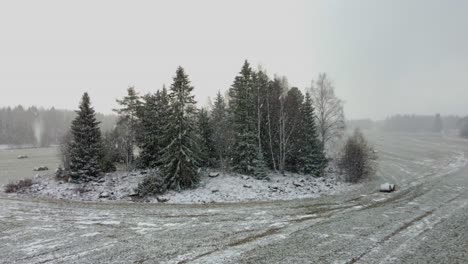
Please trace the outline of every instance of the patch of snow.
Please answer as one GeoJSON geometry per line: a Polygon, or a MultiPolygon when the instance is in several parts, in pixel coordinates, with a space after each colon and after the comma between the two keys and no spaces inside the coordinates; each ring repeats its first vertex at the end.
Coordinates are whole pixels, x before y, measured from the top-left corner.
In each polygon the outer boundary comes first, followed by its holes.
{"type": "MultiPolygon", "coordinates": [[[[219,203],[226,203],[255,201],[286,200],[312,198],[316,198],[320,196],[341,193],[350,189],[351,185],[340,181],[333,172],[328,172],[326,176],[321,178],[315,178],[309,175],[305,175],[288,173],[284,175],[279,173],[270,173],[267,180],[260,180],[244,175],[224,173],[217,173],[218,177],[210,177],[210,173],[201,176],[201,180],[197,188],[181,191],[170,191],[163,195],[155,197],[149,197],[142,199],[135,198],[135,190],[146,174],[143,170],[142,172],[123,172],[109,173],[103,176],[99,181],[80,184],[56,181],[53,176],[43,175],[38,175],[33,178],[33,185],[22,193],[30,196],[87,201],[100,201],[104,202],[119,201],[141,201],[155,203],[188,204],[219,203]]],[[[82,219],[85,221],[90,219],[82,219]]]]}
{"type": "Polygon", "coordinates": [[[81,237],[92,237],[96,236],[100,234],[100,232],[95,232],[91,233],[87,233],[80,236],[81,237]]]}

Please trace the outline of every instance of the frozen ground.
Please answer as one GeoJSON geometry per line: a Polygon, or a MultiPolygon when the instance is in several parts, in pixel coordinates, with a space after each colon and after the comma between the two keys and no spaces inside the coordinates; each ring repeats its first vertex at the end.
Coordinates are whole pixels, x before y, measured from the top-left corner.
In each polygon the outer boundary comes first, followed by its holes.
{"type": "Polygon", "coordinates": [[[43,198],[10,197],[0,193],[0,263],[468,263],[468,170],[466,165],[468,154],[468,143],[462,140],[445,138],[429,135],[386,134],[370,136],[380,155],[380,165],[377,179],[344,194],[323,196],[318,198],[282,201],[186,205],[116,202],[108,203],[52,200],[43,198]],[[382,181],[391,181],[397,183],[398,189],[395,193],[387,194],[375,192],[382,181]]]}
{"type": "Polygon", "coordinates": [[[33,186],[20,194],[13,194],[9,196],[25,195],[41,197],[87,201],[111,201],[119,200],[158,203],[158,199],[163,200],[167,203],[180,203],[185,204],[200,203],[261,201],[276,200],[285,200],[311,198],[337,193],[341,193],[352,187],[348,184],[338,181],[333,173],[329,173],[326,177],[320,178],[295,174],[269,174],[269,180],[258,180],[248,176],[219,173],[218,177],[208,177],[209,173],[204,173],[198,188],[179,192],[171,191],[161,196],[146,198],[142,200],[136,197],[135,189],[142,180],[145,175],[137,172],[119,172],[107,174],[98,182],[92,182],[84,184],[74,184],[57,181],[50,175],[38,175],[33,178],[33,186]]]}

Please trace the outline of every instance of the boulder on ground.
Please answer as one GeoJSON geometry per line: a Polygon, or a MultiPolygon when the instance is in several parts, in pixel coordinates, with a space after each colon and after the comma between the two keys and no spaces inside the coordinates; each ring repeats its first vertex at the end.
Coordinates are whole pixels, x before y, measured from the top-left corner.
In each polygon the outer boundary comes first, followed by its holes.
{"type": "Polygon", "coordinates": [[[40,166],[35,168],[34,167],[33,171],[44,171],[48,170],[48,167],[46,166],[40,166]]]}
{"type": "Polygon", "coordinates": [[[302,187],[305,185],[303,183],[294,181],[293,184],[295,187],[302,187]]]}
{"type": "Polygon", "coordinates": [[[157,201],[161,203],[164,203],[169,201],[169,198],[163,197],[156,197],[157,201]]]}
{"type": "Polygon", "coordinates": [[[210,172],[208,176],[212,178],[217,177],[221,174],[218,172],[211,172],[211,174],[210,172]]]}
{"type": "Polygon", "coordinates": [[[106,198],[110,197],[110,194],[107,192],[102,192],[101,194],[100,192],[99,198],[106,198]]]}
{"type": "Polygon", "coordinates": [[[395,184],[385,183],[380,185],[380,192],[394,192],[396,187],[395,184]]]}
{"type": "Polygon", "coordinates": [[[139,196],[139,194],[136,190],[132,189],[133,190],[130,190],[127,196],[130,197],[135,197],[139,196]]]}

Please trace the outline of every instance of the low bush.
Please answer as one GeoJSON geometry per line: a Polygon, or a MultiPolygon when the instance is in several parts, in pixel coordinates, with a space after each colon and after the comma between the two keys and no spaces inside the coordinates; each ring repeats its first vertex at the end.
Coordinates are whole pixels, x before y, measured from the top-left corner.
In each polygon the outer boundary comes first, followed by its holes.
{"type": "Polygon", "coordinates": [[[10,183],[5,186],[5,192],[8,193],[14,193],[19,192],[23,190],[32,186],[32,180],[30,179],[23,179],[25,180],[21,180],[15,183],[10,183]]]}
{"type": "Polygon", "coordinates": [[[466,120],[465,120],[462,125],[460,129],[460,136],[464,138],[468,138],[468,121],[466,120]]]}
{"type": "Polygon", "coordinates": [[[375,170],[373,160],[375,159],[375,155],[372,150],[368,143],[361,132],[357,128],[353,135],[347,139],[338,159],[338,165],[341,171],[344,175],[345,181],[355,183],[367,179],[374,174],[375,170]]]}
{"type": "Polygon", "coordinates": [[[164,179],[155,171],[150,171],[143,179],[141,183],[140,182],[136,190],[136,191],[140,197],[151,196],[152,196],[165,193],[167,189],[164,183],[164,179]]]}
{"type": "Polygon", "coordinates": [[[69,182],[71,178],[70,173],[70,172],[63,169],[63,168],[60,167],[56,170],[55,175],[55,179],[58,181],[69,182]]]}

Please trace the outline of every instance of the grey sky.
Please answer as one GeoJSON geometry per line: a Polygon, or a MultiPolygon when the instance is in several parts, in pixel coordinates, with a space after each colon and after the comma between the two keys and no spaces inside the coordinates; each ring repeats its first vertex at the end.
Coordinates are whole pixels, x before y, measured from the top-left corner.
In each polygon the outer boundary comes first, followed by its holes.
{"type": "Polygon", "coordinates": [[[468,82],[468,1],[386,0],[332,1],[188,1],[61,1],[1,1],[0,9],[0,106],[20,104],[75,109],[82,93],[88,91],[97,110],[106,113],[116,106],[115,99],[122,96],[130,84],[143,94],[160,88],[163,83],[169,85],[178,65],[185,67],[196,90],[197,99],[202,102],[220,90],[227,90],[241,66],[245,58],[255,66],[261,64],[271,74],[286,75],[292,85],[305,89],[319,72],[327,72],[334,81],[337,94],[346,101],[345,111],[348,118],[384,118],[392,113],[443,114],[467,114],[468,82]]]}

